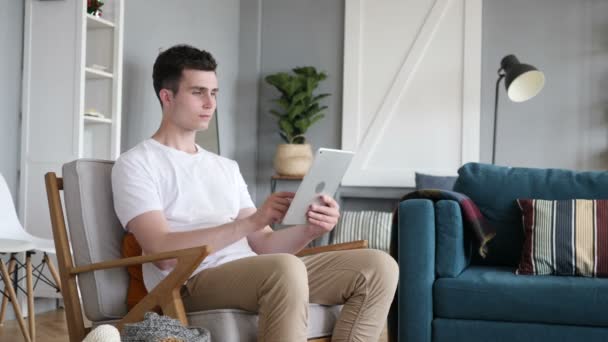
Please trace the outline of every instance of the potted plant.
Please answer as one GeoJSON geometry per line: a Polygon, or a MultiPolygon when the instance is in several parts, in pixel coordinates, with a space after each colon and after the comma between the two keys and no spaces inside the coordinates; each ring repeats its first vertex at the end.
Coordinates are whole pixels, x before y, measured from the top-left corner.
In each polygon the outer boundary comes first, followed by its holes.
{"type": "Polygon", "coordinates": [[[312,148],[307,142],[305,134],[310,127],[324,117],[323,111],[328,107],[319,105],[321,100],[330,95],[326,93],[317,95],[313,94],[320,82],[326,79],[327,75],[323,72],[319,72],[311,66],[293,68],[291,73],[281,72],[269,75],[264,79],[267,83],[275,87],[280,93],[280,97],[273,100],[278,106],[278,110],[270,110],[270,114],[276,117],[280,136],[285,143],[278,145],[274,160],[274,167],[277,174],[287,176],[304,176],[312,163],[312,148]]]}
{"type": "Polygon", "coordinates": [[[87,13],[98,17],[101,17],[102,13],[102,9],[100,8],[105,4],[100,0],[87,0],[87,13]]]}

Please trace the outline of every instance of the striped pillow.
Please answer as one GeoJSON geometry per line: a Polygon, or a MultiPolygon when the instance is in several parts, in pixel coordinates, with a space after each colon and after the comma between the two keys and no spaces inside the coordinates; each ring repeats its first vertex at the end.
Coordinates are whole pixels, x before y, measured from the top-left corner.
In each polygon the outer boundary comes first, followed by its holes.
{"type": "Polygon", "coordinates": [[[521,274],[580,276],[595,277],[608,277],[608,200],[587,200],[583,199],[563,200],[551,200],[517,199],[518,204],[522,212],[525,238],[520,263],[516,273],[521,274]]]}
{"type": "Polygon", "coordinates": [[[392,221],[392,212],[370,211],[342,211],[341,216],[335,228],[332,232],[330,244],[334,244],[348,242],[358,240],[367,240],[369,248],[382,250],[388,253],[389,252],[392,221]]]}

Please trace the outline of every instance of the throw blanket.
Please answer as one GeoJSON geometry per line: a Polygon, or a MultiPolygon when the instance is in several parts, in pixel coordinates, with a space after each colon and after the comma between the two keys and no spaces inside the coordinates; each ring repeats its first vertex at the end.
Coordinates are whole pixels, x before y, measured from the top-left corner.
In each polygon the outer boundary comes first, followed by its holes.
{"type": "Polygon", "coordinates": [[[173,319],[167,316],[161,316],[153,312],[147,312],[144,316],[144,320],[137,323],[125,324],[121,333],[121,342],[166,342],[170,341],[191,342],[210,342],[211,338],[208,330],[203,328],[195,328],[182,326],[179,320],[173,319]]]}
{"type": "MultiPolygon", "coordinates": [[[[463,219],[478,241],[480,245],[478,252],[484,259],[487,255],[487,243],[496,235],[496,231],[488,225],[478,208],[469,197],[461,193],[450,191],[433,189],[415,191],[407,194],[401,198],[400,202],[409,199],[428,199],[436,202],[440,200],[453,200],[458,202],[463,214],[463,219]]],[[[393,226],[396,227],[398,216],[395,209],[393,217],[393,226]]],[[[393,241],[395,241],[396,236],[393,234],[393,241]]],[[[398,230],[393,229],[394,233],[398,230]]]]}

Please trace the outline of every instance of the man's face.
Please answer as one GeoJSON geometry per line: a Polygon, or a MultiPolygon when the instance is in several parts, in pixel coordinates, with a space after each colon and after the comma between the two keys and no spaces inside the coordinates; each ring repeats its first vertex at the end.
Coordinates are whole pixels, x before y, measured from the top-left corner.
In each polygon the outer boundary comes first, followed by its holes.
{"type": "Polygon", "coordinates": [[[172,95],[172,100],[168,104],[170,119],[172,123],[182,129],[196,131],[208,129],[209,125],[216,108],[216,97],[218,90],[218,82],[215,72],[211,71],[191,70],[183,70],[178,92],[172,95]]]}

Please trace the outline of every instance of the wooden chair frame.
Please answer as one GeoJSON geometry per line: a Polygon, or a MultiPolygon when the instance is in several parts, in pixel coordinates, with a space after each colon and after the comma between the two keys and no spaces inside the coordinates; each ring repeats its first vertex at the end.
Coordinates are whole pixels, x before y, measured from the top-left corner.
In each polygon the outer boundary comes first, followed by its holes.
{"type": "MultiPolygon", "coordinates": [[[[120,267],[125,267],[169,259],[177,259],[177,265],[169,275],[150,292],[115,325],[120,330],[127,323],[137,322],[143,320],[144,313],[160,307],[165,315],[178,319],[183,325],[188,326],[188,321],[180,294],[181,285],[186,281],[199,265],[211,251],[208,246],[197,247],[142,256],[132,257],[96,263],[75,267],[72,259],[63,210],[60,197],[60,192],[63,188],[63,179],[56,176],[55,172],[50,172],[45,175],[45,181],[58,264],[64,302],[70,342],[79,342],[83,340],[90,329],[85,328],[81,305],[77,287],[76,278],[81,273],[120,267]]],[[[360,240],[347,243],[304,249],[296,256],[302,256],[331,251],[367,248],[367,241],[360,240]]],[[[331,336],[309,340],[309,342],[330,342],[331,336]]]]}

